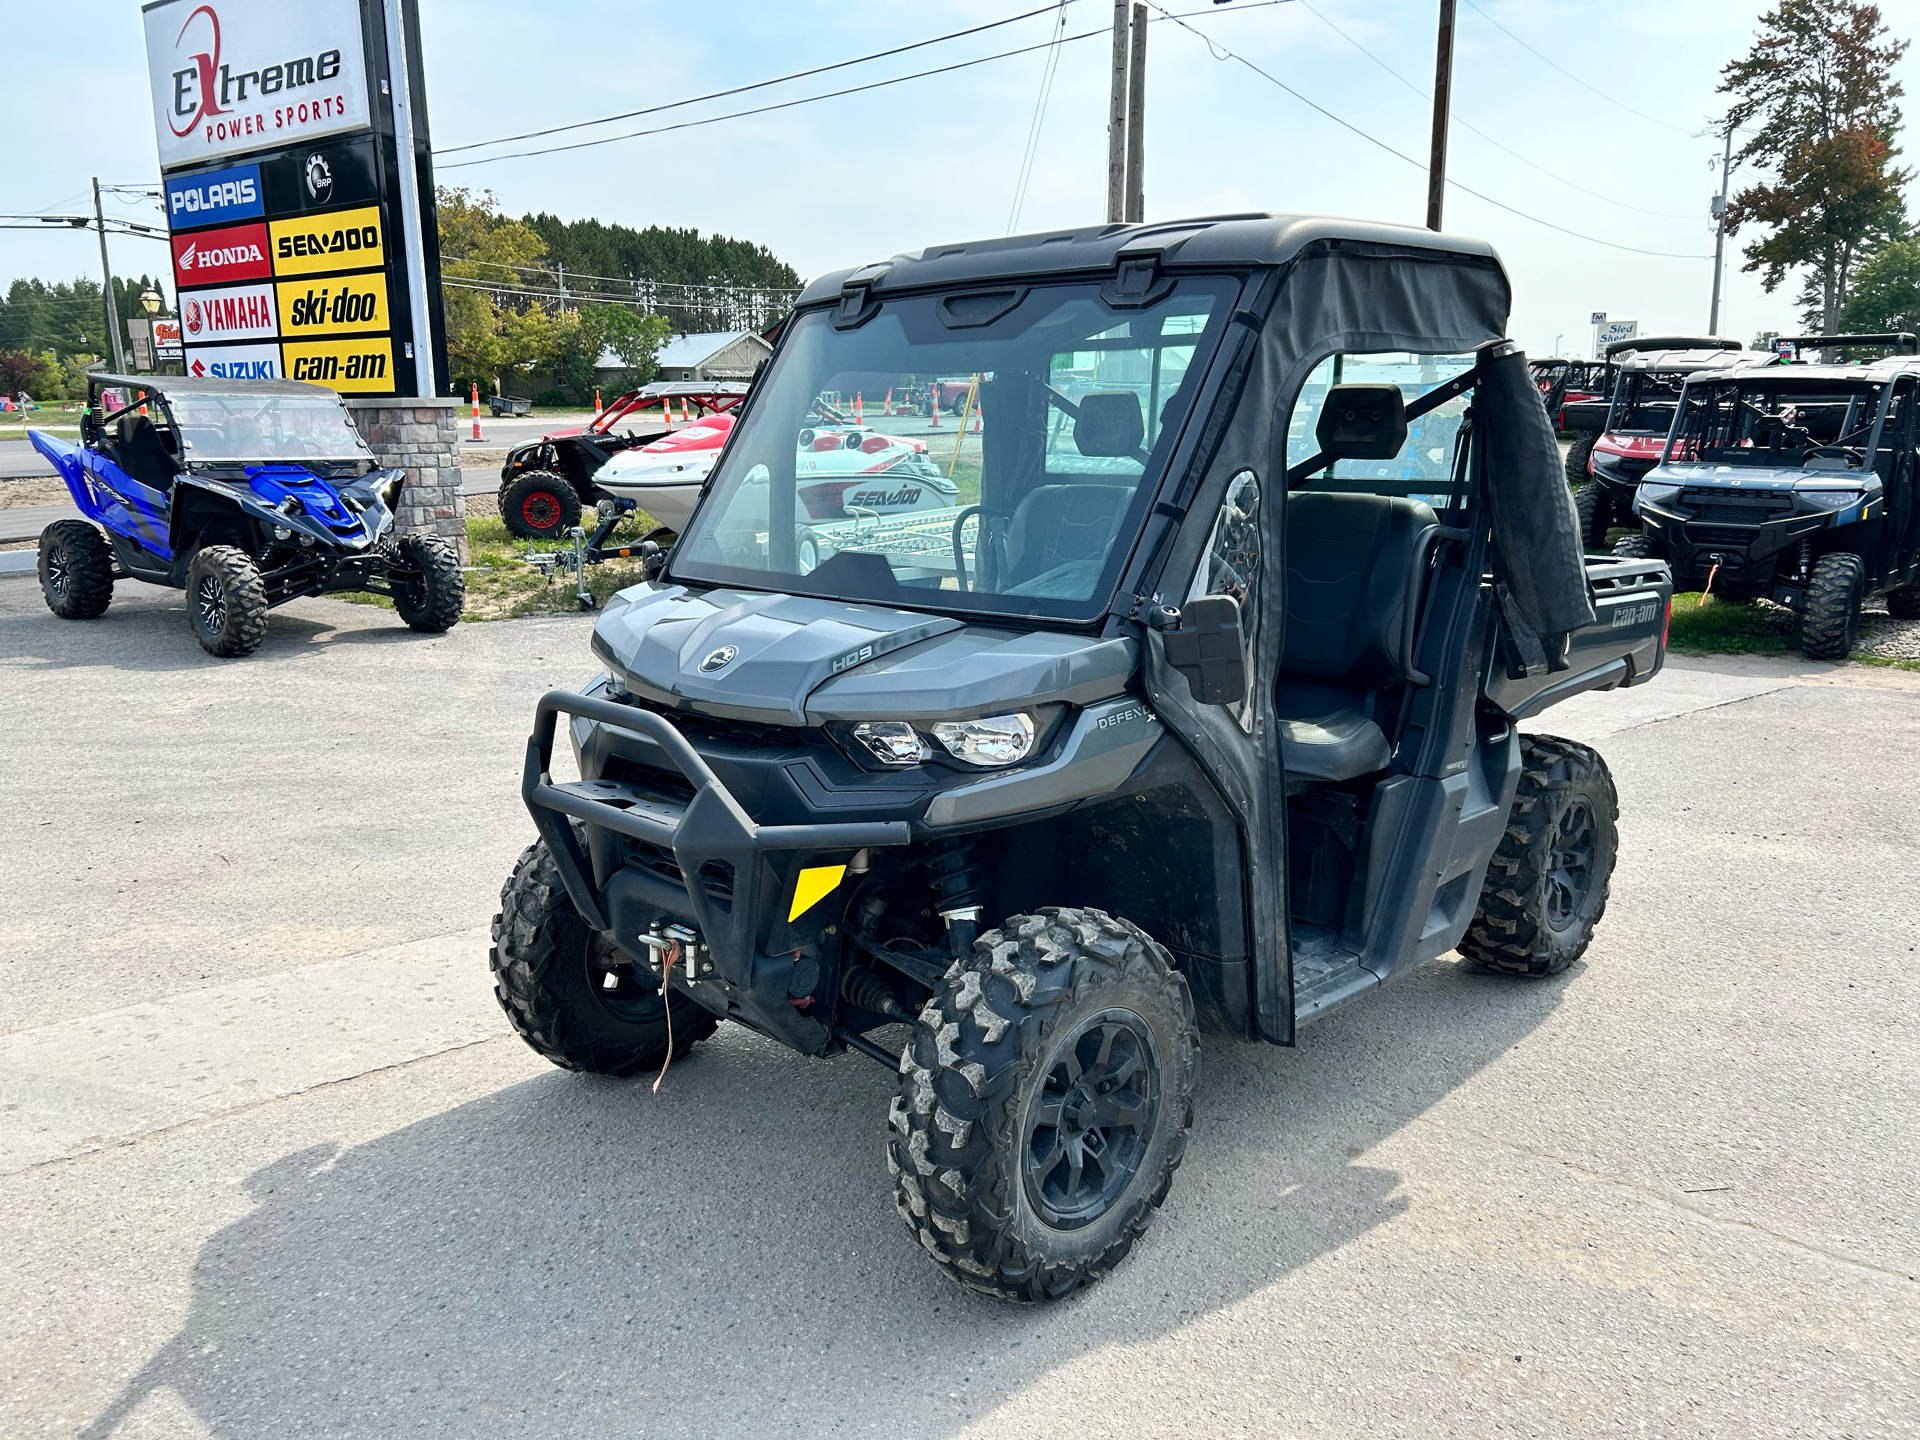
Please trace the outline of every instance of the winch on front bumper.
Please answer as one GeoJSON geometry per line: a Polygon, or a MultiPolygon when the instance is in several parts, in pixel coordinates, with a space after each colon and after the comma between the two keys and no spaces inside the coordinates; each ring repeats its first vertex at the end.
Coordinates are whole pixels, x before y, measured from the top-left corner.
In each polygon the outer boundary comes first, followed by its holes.
{"type": "Polygon", "coordinates": [[[1838,508],[1813,504],[1791,489],[1749,489],[1695,485],[1676,487],[1649,483],[1642,487],[1635,509],[1680,582],[1701,583],[1713,571],[1715,592],[1760,595],[1796,609],[1803,602],[1806,578],[1815,550],[1814,538],[1837,525],[1876,517],[1878,496],[1838,508]]]}
{"type": "Polygon", "coordinates": [[[591,696],[553,690],[540,699],[527,749],[521,792],[579,915],[631,955],[657,949],[660,916],[676,917],[694,931],[712,966],[675,979],[677,987],[709,1009],[743,1020],[806,1053],[822,1053],[832,1038],[827,1026],[796,1009],[789,992],[796,959],[762,949],[763,911],[771,890],[792,891],[809,860],[850,859],[863,849],[908,845],[911,831],[905,821],[758,825],[669,718],[653,712],[591,696]],[[557,717],[563,713],[646,736],[692,789],[691,797],[666,795],[633,780],[600,779],[555,783],[550,772],[557,717]],[[650,854],[672,857],[670,866],[630,864],[617,850],[594,846],[605,858],[597,865],[569,818],[636,842],[650,854]]]}

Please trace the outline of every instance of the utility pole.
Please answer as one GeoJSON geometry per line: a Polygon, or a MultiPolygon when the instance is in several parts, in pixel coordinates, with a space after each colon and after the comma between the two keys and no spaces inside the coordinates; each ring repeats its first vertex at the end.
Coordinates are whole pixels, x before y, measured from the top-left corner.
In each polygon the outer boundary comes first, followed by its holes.
{"type": "Polygon", "coordinates": [[[1133,3],[1132,10],[1127,121],[1126,192],[1126,221],[1140,224],[1144,219],[1144,115],[1146,50],[1148,23],[1148,9],[1143,3],[1133,3]]]}
{"type": "Polygon", "coordinates": [[[1440,0],[1428,197],[1426,226],[1431,231],[1441,231],[1444,198],[1455,12],[1455,0],[1440,0]]]}
{"type": "Polygon", "coordinates": [[[125,374],[128,370],[121,334],[108,251],[99,183],[97,177],[93,177],[92,184],[96,227],[99,237],[103,276],[105,313],[110,348],[116,373],[125,374]]]}
{"type": "Polygon", "coordinates": [[[1711,209],[1716,222],[1716,243],[1708,335],[1718,335],[1718,323],[1721,297],[1723,252],[1726,229],[1726,203],[1730,186],[1729,179],[1733,127],[1730,122],[1726,128],[1720,179],[1720,193],[1711,201],[1711,209]]]}
{"type": "Polygon", "coordinates": [[[1115,0],[1112,36],[1112,60],[1108,133],[1109,141],[1106,219],[1109,224],[1124,222],[1126,203],[1128,99],[1129,0],[1115,0]]]}
{"type": "Polygon", "coordinates": [[[556,262],[556,268],[560,305],[560,309],[564,312],[567,308],[567,302],[568,298],[565,283],[565,267],[563,262],[556,262]]]}

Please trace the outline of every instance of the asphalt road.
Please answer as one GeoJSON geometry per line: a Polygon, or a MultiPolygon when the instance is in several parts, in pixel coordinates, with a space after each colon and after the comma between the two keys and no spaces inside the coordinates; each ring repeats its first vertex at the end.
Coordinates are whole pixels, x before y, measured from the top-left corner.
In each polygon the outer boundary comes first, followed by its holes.
{"type": "Polygon", "coordinates": [[[650,1088],[553,1071],[507,1034],[487,989],[484,926],[529,825],[515,788],[533,698],[589,674],[585,619],[527,620],[415,637],[382,611],[309,600],[276,612],[265,648],[249,661],[212,662],[191,643],[178,596],[128,584],[99,622],[54,621],[31,586],[0,586],[1,865],[9,881],[0,964],[0,1435],[822,1436],[1897,1436],[1920,1430],[1920,1293],[1915,1282],[1920,676],[1786,661],[1681,661],[1643,690],[1571,702],[1536,724],[1599,745],[1621,789],[1623,856],[1597,943],[1565,977],[1527,984],[1441,961],[1310,1029],[1293,1052],[1210,1041],[1194,1141],[1159,1222],[1118,1273],[1050,1310],[1016,1310],[963,1295],[925,1263],[892,1213],[881,1149],[889,1075],[858,1056],[815,1063],[728,1028],[650,1088]]]}

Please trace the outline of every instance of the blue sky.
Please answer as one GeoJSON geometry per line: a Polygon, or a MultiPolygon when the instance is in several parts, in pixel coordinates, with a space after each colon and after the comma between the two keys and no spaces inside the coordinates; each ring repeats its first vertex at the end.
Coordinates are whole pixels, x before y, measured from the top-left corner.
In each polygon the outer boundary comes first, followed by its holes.
{"type": "MultiPolygon", "coordinates": [[[[1514,282],[1513,334],[1531,354],[1584,348],[1591,310],[1641,320],[1643,332],[1705,326],[1711,261],[1639,255],[1593,242],[1710,257],[1714,143],[1698,133],[1723,102],[1713,93],[1720,65],[1746,49],[1765,0],[1459,0],[1451,174],[1475,191],[1577,233],[1562,234],[1454,189],[1447,198],[1447,228],[1489,238],[1500,250],[1514,282]],[[1502,33],[1495,20],[1599,91],[1588,90],[1502,33]]],[[[806,275],[931,244],[1005,233],[1046,56],[1038,52],[855,96],[593,149],[443,171],[441,181],[492,189],[507,208],[715,231],[764,243],[806,275]]],[[[1166,0],[1199,31],[1422,165],[1393,158],[1173,23],[1154,24],[1149,47],[1146,190],[1148,219],[1253,208],[1423,221],[1426,172],[1436,0],[1295,0],[1269,5],[1166,0]]],[[[433,137],[443,147],[675,100],[1037,9],[1045,0],[952,0],[937,6],[894,0],[737,0],[729,6],[421,0],[433,137]]],[[[156,173],[137,4],[76,0],[9,7],[10,86],[0,96],[0,211],[70,210],[84,205],[88,180],[151,181],[156,173]]],[[[1104,203],[1107,43],[1097,38],[1063,46],[1019,223],[1024,231],[1098,222],[1104,203]]],[[[1047,40],[1049,15],[935,48],[618,128],[719,114],[1047,40]]],[[[95,273],[98,251],[89,233],[0,231],[0,278],[95,273]]],[[[1739,337],[1794,324],[1788,289],[1767,297],[1732,254],[1720,328],[1739,337]]],[[[158,269],[164,247],[132,239],[113,242],[116,270],[158,269]]],[[[1072,0],[1065,33],[1097,29],[1111,17],[1108,0],[1072,0]]],[[[1920,0],[1884,0],[1895,33],[1919,29],[1920,0]]],[[[1920,91],[1920,54],[1902,62],[1910,109],[1920,91]]],[[[152,220],[159,214],[124,203],[117,213],[152,220]]]]}

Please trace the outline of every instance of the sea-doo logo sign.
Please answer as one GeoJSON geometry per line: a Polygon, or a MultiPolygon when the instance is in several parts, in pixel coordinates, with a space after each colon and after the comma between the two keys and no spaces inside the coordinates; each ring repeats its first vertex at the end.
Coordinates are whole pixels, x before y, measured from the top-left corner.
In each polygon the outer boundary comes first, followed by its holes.
{"type": "Polygon", "coordinates": [[[878,509],[904,507],[914,505],[920,498],[922,491],[920,487],[910,486],[894,491],[877,490],[856,492],[847,499],[846,504],[878,509]]]}
{"type": "Polygon", "coordinates": [[[169,177],[165,183],[169,227],[178,230],[259,217],[264,212],[258,166],[248,165],[182,177],[169,177]]]}
{"type": "Polygon", "coordinates": [[[172,245],[177,285],[184,288],[269,277],[273,273],[267,250],[267,226],[258,223],[173,237],[172,245]]]}
{"type": "Polygon", "coordinates": [[[282,275],[331,272],[380,266],[384,260],[379,207],[370,207],[298,219],[272,221],[270,225],[276,273],[282,275]]]}
{"type": "Polygon", "coordinates": [[[726,645],[713,650],[701,660],[698,668],[701,673],[714,673],[731,663],[738,655],[737,647],[726,645]]]}
{"type": "Polygon", "coordinates": [[[270,338],[278,333],[278,320],[273,286],[260,284],[189,293],[181,300],[181,320],[188,340],[198,343],[214,340],[270,338]]]}
{"type": "Polygon", "coordinates": [[[226,0],[219,4],[166,0],[146,8],[145,23],[150,75],[163,168],[206,156],[288,143],[289,139],[364,127],[369,122],[358,4],[353,0],[303,0],[299,5],[241,6],[226,0]]]}

